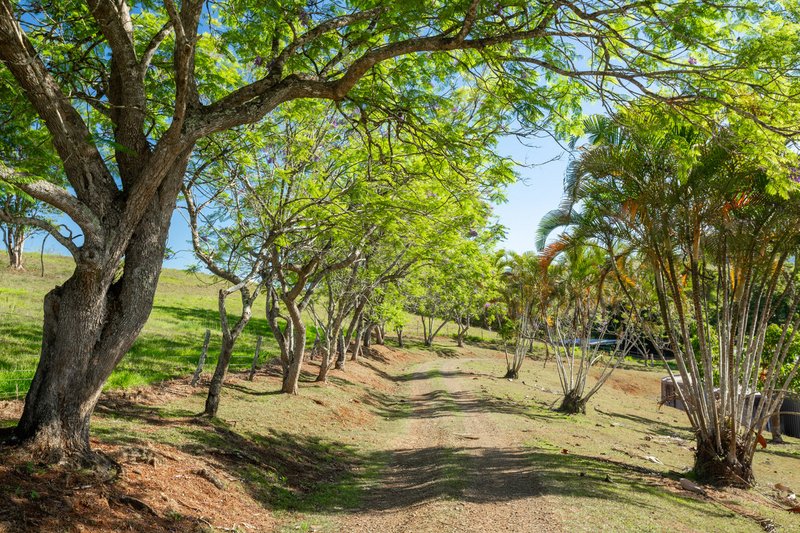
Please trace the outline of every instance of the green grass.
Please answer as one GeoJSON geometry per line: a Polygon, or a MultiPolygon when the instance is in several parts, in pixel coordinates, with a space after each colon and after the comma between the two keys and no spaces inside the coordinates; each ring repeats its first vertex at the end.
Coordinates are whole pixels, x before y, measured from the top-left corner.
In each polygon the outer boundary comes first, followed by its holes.
{"type": "MultiPolygon", "coordinates": [[[[219,287],[211,276],[166,269],[161,276],[151,315],[140,336],[108,381],[106,388],[134,387],[190,374],[194,370],[201,351],[205,329],[211,329],[211,337],[206,368],[213,368],[220,346],[219,322],[216,295],[219,287]]],[[[37,362],[41,339],[42,301],[45,294],[72,274],[71,258],[56,256],[45,256],[45,276],[41,278],[37,255],[27,256],[30,271],[19,273],[0,268],[0,385],[0,400],[24,395],[28,388],[37,362]]],[[[233,370],[243,370],[250,367],[257,336],[264,336],[261,352],[262,361],[279,354],[264,317],[256,315],[248,325],[237,344],[231,366],[233,370]]],[[[231,299],[229,314],[233,315],[239,311],[236,299],[231,299]]]]}
{"type": "MultiPolygon", "coordinates": [[[[161,275],[152,312],[140,336],[107,382],[106,389],[138,387],[172,378],[186,376],[194,371],[200,355],[206,328],[212,332],[205,369],[214,369],[221,342],[217,298],[217,293],[221,285],[210,275],[191,273],[165,268],[161,275]]],[[[39,254],[26,254],[26,260],[29,270],[19,273],[0,267],[0,400],[23,397],[29,387],[38,360],[41,342],[42,302],[46,293],[69,277],[74,266],[70,257],[44,255],[44,276],[40,275],[39,254]]],[[[261,300],[256,303],[253,316],[236,345],[231,364],[231,371],[244,370],[250,367],[258,335],[263,337],[260,358],[262,362],[279,355],[279,350],[267,324],[261,300]]],[[[406,335],[413,337],[420,319],[409,314],[406,335]]],[[[497,334],[475,328],[471,332],[478,338],[495,339],[497,334]]],[[[240,302],[235,298],[230,298],[229,315],[234,318],[240,310],[240,302]]],[[[441,331],[440,336],[453,335],[456,326],[450,324],[441,331]]],[[[308,344],[313,343],[315,329],[308,319],[308,344]]],[[[387,332],[387,340],[393,340],[392,332],[387,332]]]]}
{"type": "Polygon", "coordinates": [[[262,376],[252,382],[238,382],[227,387],[218,418],[210,420],[194,418],[193,414],[201,410],[204,399],[203,391],[176,399],[163,406],[128,405],[111,410],[101,410],[94,418],[92,435],[102,442],[123,445],[164,444],[211,462],[217,470],[230,474],[247,495],[268,509],[286,531],[335,530],[335,515],[354,511],[363,503],[366,492],[378,483],[391,455],[379,446],[402,428],[402,420],[411,414],[411,406],[400,401],[400,392],[377,394],[373,387],[355,380],[349,375],[333,376],[328,387],[310,383],[311,375],[304,374],[302,396],[275,394],[278,378],[262,376]],[[383,409],[397,409],[395,418],[383,417],[383,409]]]}

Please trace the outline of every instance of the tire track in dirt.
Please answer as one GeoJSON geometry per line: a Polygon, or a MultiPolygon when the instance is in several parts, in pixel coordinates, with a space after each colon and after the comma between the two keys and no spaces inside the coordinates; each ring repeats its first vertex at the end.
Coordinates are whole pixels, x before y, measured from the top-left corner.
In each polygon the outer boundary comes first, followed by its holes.
{"type": "Polygon", "coordinates": [[[540,532],[561,531],[556,516],[550,509],[534,473],[528,450],[519,445],[518,434],[495,422],[493,403],[479,395],[480,381],[457,368],[469,359],[437,359],[418,364],[413,372],[401,377],[410,384],[408,399],[412,406],[411,416],[398,422],[406,426],[399,437],[386,446],[390,455],[389,466],[377,485],[369,491],[363,509],[344,519],[341,530],[378,533],[413,532],[540,532]]]}

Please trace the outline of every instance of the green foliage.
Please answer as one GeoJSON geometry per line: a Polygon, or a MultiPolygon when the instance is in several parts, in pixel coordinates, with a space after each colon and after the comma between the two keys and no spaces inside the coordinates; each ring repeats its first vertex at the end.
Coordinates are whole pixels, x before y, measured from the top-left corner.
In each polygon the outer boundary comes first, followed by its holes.
{"type": "MultiPolygon", "coordinates": [[[[783,326],[776,324],[770,324],[765,332],[764,343],[764,350],[762,358],[762,373],[766,371],[776,356],[776,349],[783,332],[783,326]]],[[[782,385],[790,375],[796,363],[800,357],[800,338],[795,336],[790,344],[786,349],[788,354],[785,361],[778,369],[778,382],[782,385]]],[[[792,380],[788,383],[787,392],[796,393],[800,393],[800,374],[796,374],[792,380]]],[[[791,326],[787,331],[787,335],[793,336],[791,326]]]]}

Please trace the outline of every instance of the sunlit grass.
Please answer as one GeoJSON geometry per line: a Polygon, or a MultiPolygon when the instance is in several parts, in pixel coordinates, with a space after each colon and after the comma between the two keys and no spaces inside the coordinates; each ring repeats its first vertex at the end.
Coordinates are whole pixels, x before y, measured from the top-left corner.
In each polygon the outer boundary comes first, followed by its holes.
{"type": "MultiPolygon", "coordinates": [[[[106,388],[136,387],[172,378],[190,375],[195,369],[201,352],[206,328],[211,331],[206,369],[214,369],[221,342],[217,298],[221,284],[209,275],[164,268],[161,274],[152,312],[140,336],[107,382],[106,388]]],[[[27,392],[38,360],[41,343],[42,304],[45,294],[70,276],[73,264],[70,257],[44,255],[44,277],[41,273],[38,253],[26,256],[27,271],[17,272],[0,267],[0,400],[22,397],[27,392]]],[[[252,318],[236,345],[231,364],[231,371],[244,370],[251,366],[258,335],[263,337],[260,356],[262,362],[280,355],[266,320],[262,300],[256,302],[252,318]]],[[[406,337],[415,337],[420,326],[418,316],[407,315],[406,337]]],[[[494,332],[473,328],[470,332],[475,340],[493,341],[498,337],[494,332]]],[[[231,320],[240,310],[240,303],[232,297],[228,304],[231,320]]],[[[455,334],[455,326],[450,324],[439,333],[443,337],[455,334]]],[[[309,318],[308,343],[313,343],[314,331],[309,318]]],[[[393,332],[387,330],[387,341],[394,338],[393,332]]]]}

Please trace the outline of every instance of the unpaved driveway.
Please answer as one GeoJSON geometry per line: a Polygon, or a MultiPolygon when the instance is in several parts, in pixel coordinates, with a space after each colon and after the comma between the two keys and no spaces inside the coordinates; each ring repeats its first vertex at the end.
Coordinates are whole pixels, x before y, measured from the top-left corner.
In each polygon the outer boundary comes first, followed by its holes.
{"type": "Polygon", "coordinates": [[[410,373],[397,378],[408,383],[411,416],[395,423],[405,425],[399,437],[387,444],[386,450],[390,454],[389,469],[369,492],[363,510],[341,519],[341,531],[386,533],[395,532],[485,532],[492,531],[537,532],[560,531],[559,521],[548,508],[549,498],[541,494],[528,452],[519,445],[520,433],[514,424],[500,423],[491,403],[481,398],[479,378],[460,369],[468,359],[437,359],[416,365],[410,373]]]}

